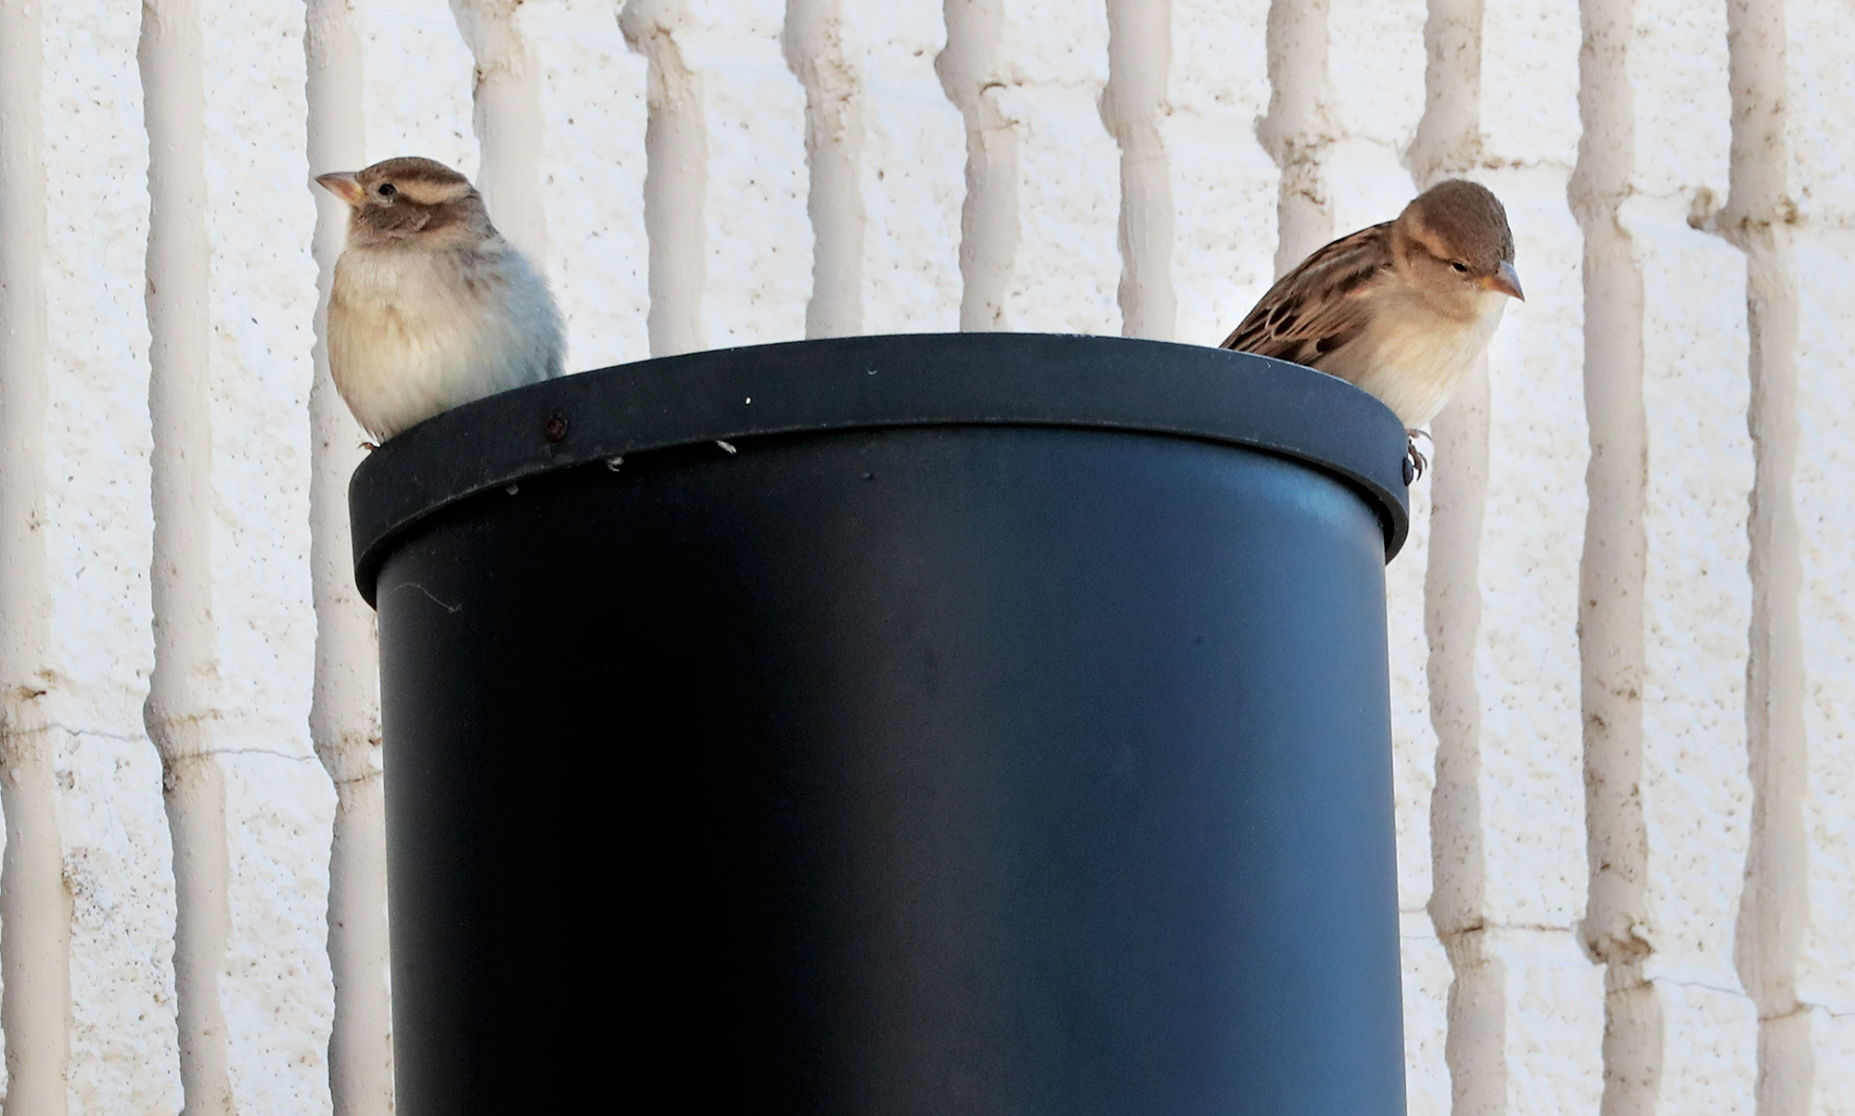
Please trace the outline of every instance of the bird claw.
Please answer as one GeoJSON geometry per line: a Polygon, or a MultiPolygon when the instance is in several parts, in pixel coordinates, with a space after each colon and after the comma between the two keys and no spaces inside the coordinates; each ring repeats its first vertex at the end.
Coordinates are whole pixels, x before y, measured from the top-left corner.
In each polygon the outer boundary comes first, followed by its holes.
{"type": "Polygon", "coordinates": [[[1416,446],[1416,438],[1420,436],[1433,441],[1427,432],[1420,430],[1409,430],[1407,434],[1407,453],[1404,463],[1404,477],[1407,487],[1422,477],[1428,467],[1428,457],[1416,446]]]}
{"type": "Polygon", "coordinates": [[[370,441],[363,441],[359,443],[359,448],[364,451],[371,452],[377,450],[379,447],[377,443],[370,441]]]}

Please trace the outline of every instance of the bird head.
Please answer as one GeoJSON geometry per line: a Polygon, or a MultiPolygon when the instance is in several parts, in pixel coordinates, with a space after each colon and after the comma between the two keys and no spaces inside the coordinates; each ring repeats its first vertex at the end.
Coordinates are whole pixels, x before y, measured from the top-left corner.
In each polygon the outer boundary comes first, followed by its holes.
{"type": "Polygon", "coordinates": [[[1525,300],[1514,262],[1514,244],[1503,206],[1493,193],[1481,185],[1463,180],[1448,180],[1435,185],[1412,201],[1394,222],[1392,232],[1394,261],[1398,267],[1408,268],[1412,278],[1434,301],[1467,317],[1499,307],[1508,297],[1525,300]]]}
{"type": "Polygon", "coordinates": [[[350,206],[349,244],[363,246],[420,243],[452,238],[463,240],[478,239],[493,232],[481,195],[466,177],[442,163],[419,157],[398,157],[379,162],[357,172],[336,172],[319,175],[314,180],[350,206]]]}

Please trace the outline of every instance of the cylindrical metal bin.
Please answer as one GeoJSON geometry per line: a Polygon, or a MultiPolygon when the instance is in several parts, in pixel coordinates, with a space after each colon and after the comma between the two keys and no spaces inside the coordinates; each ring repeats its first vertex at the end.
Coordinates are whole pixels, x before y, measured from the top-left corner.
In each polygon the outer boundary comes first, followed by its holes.
{"type": "Polygon", "coordinates": [[[427,1114],[593,1111],[582,1098],[662,1095],[677,1109],[765,1113],[1270,1114],[1402,1113],[1403,1093],[1383,564],[1406,532],[1402,427],[1385,407],[1340,381],[1288,364],[1206,348],[1093,337],[973,334],[841,339],[693,354],[582,374],[508,393],[440,416],[389,441],[357,470],[351,492],[359,584],[380,615],[398,1111],[427,1114]]]}

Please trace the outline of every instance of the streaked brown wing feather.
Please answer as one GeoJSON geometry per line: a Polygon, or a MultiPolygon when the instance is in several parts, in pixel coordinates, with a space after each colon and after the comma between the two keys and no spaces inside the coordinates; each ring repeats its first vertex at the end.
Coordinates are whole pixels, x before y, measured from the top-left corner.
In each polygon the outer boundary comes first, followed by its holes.
{"type": "Polygon", "coordinates": [[[1362,298],[1390,268],[1390,221],[1342,237],[1319,249],[1279,280],[1263,297],[1219,347],[1268,356],[1317,367],[1322,356],[1343,346],[1363,330],[1367,320],[1362,298]]]}

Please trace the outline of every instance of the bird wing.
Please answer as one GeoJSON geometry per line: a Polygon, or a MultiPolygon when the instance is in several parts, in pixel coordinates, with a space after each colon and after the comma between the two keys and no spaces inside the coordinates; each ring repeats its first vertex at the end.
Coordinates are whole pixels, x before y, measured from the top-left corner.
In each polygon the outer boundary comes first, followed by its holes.
{"type": "Polygon", "coordinates": [[[1370,317],[1365,297],[1391,269],[1390,233],[1392,222],[1384,222],[1343,237],[1314,252],[1273,286],[1219,347],[1268,356],[1318,368],[1321,357],[1347,344],[1363,331],[1370,317]]]}

